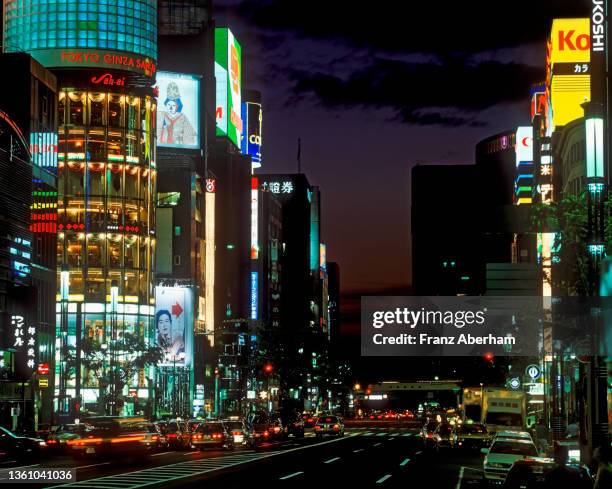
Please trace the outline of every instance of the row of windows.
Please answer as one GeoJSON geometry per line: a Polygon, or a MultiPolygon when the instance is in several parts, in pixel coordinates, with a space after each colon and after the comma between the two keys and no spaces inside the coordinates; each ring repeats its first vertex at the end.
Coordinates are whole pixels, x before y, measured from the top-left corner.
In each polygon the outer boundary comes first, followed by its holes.
{"type": "Polygon", "coordinates": [[[148,201],[155,187],[155,174],[136,166],[113,164],[106,165],[102,164],[69,163],[66,167],[60,163],[58,177],[58,191],[60,196],[79,197],[88,196],[88,204],[92,204],[91,197],[100,196],[106,196],[119,199],[148,201]]]}
{"type": "Polygon", "coordinates": [[[156,121],[156,105],[152,99],[142,100],[136,97],[129,97],[119,94],[74,92],[67,93],[61,92],[59,97],[58,112],[60,126],[69,125],[109,126],[131,130],[141,130],[154,133],[156,121]]]}
{"type": "Polygon", "coordinates": [[[57,252],[58,263],[64,263],[73,268],[84,268],[138,269],[147,270],[150,264],[149,259],[151,251],[151,240],[147,237],[131,235],[92,233],[79,233],[68,232],[59,234],[57,252]]]}

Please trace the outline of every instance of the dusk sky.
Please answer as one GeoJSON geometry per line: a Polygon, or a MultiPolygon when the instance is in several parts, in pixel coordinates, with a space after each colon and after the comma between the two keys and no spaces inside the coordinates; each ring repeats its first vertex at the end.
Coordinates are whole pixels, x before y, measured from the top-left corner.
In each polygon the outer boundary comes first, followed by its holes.
{"type": "Polygon", "coordinates": [[[468,2],[359,2],[340,0],[219,0],[215,2],[217,26],[230,26],[243,46],[244,87],[261,90],[263,97],[263,172],[290,172],[296,170],[297,137],[302,138],[302,167],[311,183],[322,187],[322,240],[328,244],[328,260],[340,262],[343,293],[359,293],[406,286],[411,282],[410,245],[410,169],[416,164],[473,164],[474,146],[480,139],[529,122],[529,87],[544,78],[546,35],[553,17],[585,17],[585,8],[579,1],[553,0],[475,0],[468,2]],[[496,18],[496,22],[481,22],[483,18],[496,18]]]}

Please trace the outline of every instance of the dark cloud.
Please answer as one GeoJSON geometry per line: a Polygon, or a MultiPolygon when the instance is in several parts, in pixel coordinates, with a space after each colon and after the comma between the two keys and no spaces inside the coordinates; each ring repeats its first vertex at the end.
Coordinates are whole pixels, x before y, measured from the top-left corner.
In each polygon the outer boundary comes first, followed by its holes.
{"type": "Polygon", "coordinates": [[[564,17],[585,16],[588,11],[584,0],[471,0],[467,1],[447,0],[418,1],[414,0],[395,0],[362,2],[353,0],[244,0],[240,3],[227,1],[216,4],[220,14],[229,8],[251,25],[263,30],[290,33],[309,39],[331,40],[356,47],[390,52],[455,53],[476,53],[519,46],[525,44],[544,41],[552,17],[564,17]]]}
{"type": "Polygon", "coordinates": [[[346,78],[323,73],[311,73],[307,71],[293,70],[292,75],[294,93],[301,98],[312,95],[325,107],[333,109],[369,108],[380,109],[391,109],[399,121],[418,125],[467,126],[478,127],[485,124],[477,119],[478,113],[500,103],[510,103],[524,100],[531,86],[544,76],[543,69],[515,63],[503,63],[496,61],[477,62],[463,57],[447,57],[443,63],[413,63],[377,58],[364,68],[358,69],[346,78]]]}

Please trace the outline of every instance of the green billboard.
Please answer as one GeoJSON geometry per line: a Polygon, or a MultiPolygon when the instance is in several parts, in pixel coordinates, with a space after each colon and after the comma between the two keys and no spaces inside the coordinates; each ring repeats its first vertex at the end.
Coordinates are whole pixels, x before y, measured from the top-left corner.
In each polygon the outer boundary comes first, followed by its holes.
{"type": "Polygon", "coordinates": [[[240,149],[243,130],[243,122],[241,116],[241,96],[242,80],[241,47],[232,33],[228,28],[216,28],[215,33],[215,66],[216,88],[216,136],[227,137],[240,149]]]}

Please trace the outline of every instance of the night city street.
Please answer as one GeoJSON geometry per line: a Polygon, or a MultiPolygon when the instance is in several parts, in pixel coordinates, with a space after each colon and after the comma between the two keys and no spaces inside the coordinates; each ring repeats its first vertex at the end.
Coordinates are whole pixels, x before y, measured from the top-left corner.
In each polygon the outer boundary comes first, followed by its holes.
{"type": "Polygon", "coordinates": [[[359,2],[334,0],[3,0],[0,109],[0,486],[109,489],[294,487],[501,489],[612,489],[612,98],[610,88],[612,0],[508,0],[359,2]]]}

